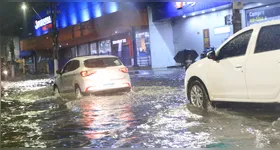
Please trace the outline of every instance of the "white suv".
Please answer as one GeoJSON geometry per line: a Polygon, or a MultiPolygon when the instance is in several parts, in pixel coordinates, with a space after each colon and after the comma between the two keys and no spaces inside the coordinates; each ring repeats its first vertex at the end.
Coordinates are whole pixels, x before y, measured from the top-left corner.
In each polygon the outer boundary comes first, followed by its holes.
{"type": "Polygon", "coordinates": [[[88,93],[93,93],[103,91],[115,90],[119,90],[130,91],[131,87],[131,82],[130,77],[128,73],[128,70],[117,57],[113,56],[86,56],[84,57],[79,57],[69,60],[63,68],[63,69],[57,71],[58,76],[56,77],[54,85],[54,90],[56,93],[65,92],[75,92],[77,98],[81,98],[83,94],[88,93]]]}
{"type": "Polygon", "coordinates": [[[207,54],[208,59],[203,59],[191,65],[189,69],[187,70],[185,80],[185,88],[187,96],[190,101],[194,106],[199,107],[207,108],[211,101],[245,102],[268,103],[280,103],[280,21],[273,21],[251,26],[243,29],[232,36],[219,47],[216,51],[212,51],[207,54]]]}

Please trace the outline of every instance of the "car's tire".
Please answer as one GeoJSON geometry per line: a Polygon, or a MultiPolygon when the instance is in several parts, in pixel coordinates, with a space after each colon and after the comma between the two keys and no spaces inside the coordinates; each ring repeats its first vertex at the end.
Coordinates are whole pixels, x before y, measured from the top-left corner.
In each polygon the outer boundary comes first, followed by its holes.
{"type": "Polygon", "coordinates": [[[54,86],[54,94],[56,97],[60,97],[60,92],[57,86],[54,86]]]}
{"type": "Polygon", "coordinates": [[[203,109],[209,109],[210,106],[211,108],[211,102],[209,98],[208,93],[204,85],[198,80],[195,80],[190,82],[187,91],[188,98],[191,104],[196,107],[203,109]]]}
{"type": "Polygon", "coordinates": [[[129,93],[132,91],[132,88],[128,88],[124,90],[124,92],[129,93]]]}
{"type": "Polygon", "coordinates": [[[80,88],[77,84],[75,87],[75,96],[78,100],[79,99],[83,97],[83,93],[82,93],[80,88]]]}

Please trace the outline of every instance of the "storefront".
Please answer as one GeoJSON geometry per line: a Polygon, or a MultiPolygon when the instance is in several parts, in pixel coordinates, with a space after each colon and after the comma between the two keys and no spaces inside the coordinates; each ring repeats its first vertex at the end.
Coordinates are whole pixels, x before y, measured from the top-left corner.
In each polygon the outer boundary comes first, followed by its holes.
{"type": "Polygon", "coordinates": [[[36,72],[35,68],[36,62],[35,64],[36,57],[35,52],[31,50],[27,51],[20,51],[19,57],[23,59],[23,73],[31,73],[31,74],[36,72]]]}
{"type": "Polygon", "coordinates": [[[137,49],[138,65],[141,66],[151,66],[151,58],[150,41],[150,34],[148,29],[142,29],[136,32],[136,43],[137,49]]]}
{"type": "MultiPolygon", "coordinates": [[[[72,47],[64,48],[59,51],[59,68],[63,67],[66,62],[70,59],[76,57],[84,56],[105,55],[113,55],[118,57],[123,62],[125,66],[131,67],[134,65],[133,46],[132,36],[132,32],[121,33],[117,34],[117,33],[109,37],[93,41],[90,41],[86,43],[72,47]]],[[[151,66],[151,58],[149,40],[149,32],[147,27],[143,28],[140,28],[136,30],[135,36],[137,52],[137,64],[140,66],[151,66]]]]}
{"type": "Polygon", "coordinates": [[[150,46],[152,50],[151,54],[152,60],[152,64],[153,68],[159,68],[180,65],[175,62],[174,57],[179,51],[186,49],[191,49],[196,50],[198,54],[202,54],[205,49],[212,47],[218,47],[224,41],[232,34],[232,25],[225,25],[225,17],[231,14],[231,3],[227,2],[207,2],[169,2],[156,7],[156,6],[149,8],[149,18],[150,46]]]}
{"type": "Polygon", "coordinates": [[[127,66],[131,66],[132,65],[133,51],[132,47],[133,47],[130,35],[131,35],[130,31],[129,33],[118,34],[112,37],[111,38],[111,45],[112,49],[111,50],[111,54],[116,56],[119,57],[122,62],[127,66]]]}
{"type": "MultiPolygon", "coordinates": [[[[149,39],[147,35],[149,35],[148,24],[148,15],[146,7],[140,8],[136,7],[136,11],[131,9],[132,4],[124,3],[109,2],[107,3],[93,3],[89,2],[87,3],[79,4],[83,9],[77,9],[73,10],[72,7],[79,7],[70,3],[60,4],[58,8],[62,10],[61,11],[57,18],[57,20],[59,31],[59,39],[58,37],[60,47],[58,52],[59,68],[63,67],[68,60],[74,57],[97,55],[114,55],[119,57],[125,65],[129,67],[134,65],[134,60],[137,59],[137,63],[139,62],[140,66],[151,66],[150,57],[149,39]],[[135,35],[136,46],[133,46],[133,40],[132,35],[135,35]],[[69,11],[73,11],[69,17],[69,18],[66,17],[69,11]],[[134,34],[132,28],[136,28],[137,35],[134,34]],[[134,55],[135,51],[137,54],[135,59],[134,55]],[[142,31],[144,27],[146,31],[142,31]],[[142,61],[146,58],[146,62],[142,61]]],[[[53,49],[51,29],[49,15],[43,13],[42,16],[45,16],[43,21],[35,17],[34,37],[28,39],[22,40],[21,50],[32,49],[36,51],[48,51],[53,49]]]]}
{"type": "Polygon", "coordinates": [[[53,72],[52,68],[49,67],[52,67],[48,65],[50,65],[50,61],[52,61],[52,54],[51,50],[47,50],[49,51],[36,51],[36,73],[43,74],[49,74],[49,73],[53,74],[53,72]]]}
{"type": "MultiPolygon", "coordinates": [[[[153,50],[151,54],[152,58],[152,64],[154,68],[158,68],[178,65],[173,59],[178,51],[186,49],[195,49],[199,55],[205,50],[211,47],[217,48],[233,34],[232,17],[232,3],[226,2],[212,2],[196,2],[191,3],[183,2],[172,2],[166,3],[160,6],[149,7],[149,26],[151,49],[153,50]]],[[[263,22],[280,19],[280,4],[258,3],[245,3],[243,9],[240,10],[242,17],[242,27],[250,26],[250,25],[263,22]]]]}

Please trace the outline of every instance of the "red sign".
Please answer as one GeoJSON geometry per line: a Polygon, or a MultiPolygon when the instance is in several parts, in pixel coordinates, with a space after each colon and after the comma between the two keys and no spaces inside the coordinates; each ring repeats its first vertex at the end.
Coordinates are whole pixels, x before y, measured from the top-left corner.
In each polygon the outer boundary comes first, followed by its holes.
{"type": "Polygon", "coordinates": [[[44,31],[52,28],[52,24],[48,24],[48,25],[42,27],[43,32],[44,31]]]}
{"type": "Polygon", "coordinates": [[[185,2],[176,2],[176,8],[178,9],[182,9],[185,4],[185,2]]]}
{"type": "Polygon", "coordinates": [[[178,9],[182,9],[185,5],[186,7],[189,6],[193,7],[196,3],[197,2],[176,2],[176,6],[174,6],[178,9]]]}

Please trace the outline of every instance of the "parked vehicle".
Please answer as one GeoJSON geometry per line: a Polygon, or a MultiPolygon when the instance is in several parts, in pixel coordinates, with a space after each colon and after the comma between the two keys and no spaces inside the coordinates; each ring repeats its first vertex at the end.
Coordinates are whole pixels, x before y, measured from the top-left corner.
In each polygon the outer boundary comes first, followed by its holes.
{"type": "Polygon", "coordinates": [[[118,58],[114,56],[86,56],[84,57],[79,57],[69,60],[63,68],[63,69],[57,71],[58,76],[56,77],[54,85],[54,90],[56,93],[65,92],[75,92],[76,97],[80,98],[86,93],[94,93],[104,91],[131,91],[131,82],[130,77],[128,73],[128,70],[118,58]]]}
{"type": "Polygon", "coordinates": [[[210,51],[212,51],[216,49],[214,47],[210,47],[210,48],[204,50],[200,55],[200,59],[203,59],[207,57],[207,53],[210,51]]]}
{"type": "Polygon", "coordinates": [[[207,55],[208,59],[203,59],[191,65],[186,74],[185,81],[185,88],[187,96],[190,101],[194,106],[206,108],[214,101],[241,102],[270,103],[280,103],[280,43],[279,39],[280,35],[280,21],[272,21],[252,26],[243,29],[232,36],[227,40],[215,51],[210,51],[207,55]]]}

